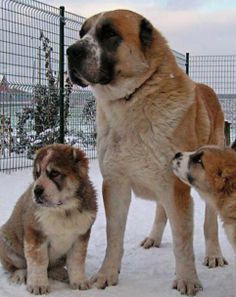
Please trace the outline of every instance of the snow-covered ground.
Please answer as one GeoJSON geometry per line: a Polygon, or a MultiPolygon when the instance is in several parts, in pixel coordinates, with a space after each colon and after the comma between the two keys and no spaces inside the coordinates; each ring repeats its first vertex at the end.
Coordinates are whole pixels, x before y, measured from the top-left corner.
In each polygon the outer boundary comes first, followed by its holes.
{"type": "MultiPolygon", "coordinates": [[[[85,297],[164,297],[181,296],[178,292],[171,289],[172,281],[174,277],[174,258],[172,250],[172,241],[169,225],[165,231],[162,247],[158,248],[153,248],[149,250],[145,250],[139,246],[140,241],[147,235],[151,227],[155,209],[155,203],[133,198],[131,205],[125,237],[125,251],[119,285],[102,290],[94,288],[88,291],[73,291],[65,284],[54,281],[51,281],[51,287],[52,291],[49,296],[64,297],[72,297],[76,296],[85,297]]],[[[203,202],[198,198],[196,193],[193,193],[195,204],[195,220],[194,243],[197,269],[205,291],[199,293],[198,296],[213,297],[233,297],[234,259],[232,250],[221,227],[220,232],[221,243],[224,254],[231,265],[222,268],[208,269],[202,265],[204,254],[203,222],[204,206],[203,202]]],[[[105,218],[101,194],[101,185],[102,179],[98,167],[97,160],[90,162],[90,176],[97,190],[98,195],[99,209],[98,216],[93,229],[88,251],[87,264],[87,273],[91,277],[99,268],[103,259],[106,245],[105,228],[105,218]]],[[[32,181],[31,170],[18,171],[9,175],[0,173],[0,224],[3,224],[9,216],[18,197],[32,181]]],[[[8,276],[0,265],[0,297],[22,297],[33,296],[26,291],[25,285],[20,286],[9,284],[8,276]]]]}

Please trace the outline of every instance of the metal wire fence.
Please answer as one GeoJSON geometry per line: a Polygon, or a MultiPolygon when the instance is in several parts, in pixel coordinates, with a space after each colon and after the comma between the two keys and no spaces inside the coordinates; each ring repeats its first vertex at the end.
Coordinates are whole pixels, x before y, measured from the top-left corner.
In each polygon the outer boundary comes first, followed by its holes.
{"type": "Polygon", "coordinates": [[[65,48],[78,38],[78,32],[85,18],[65,11],[63,19],[60,13],[60,9],[32,0],[0,0],[0,124],[0,171],[9,171],[13,169],[25,168],[32,165],[32,160],[35,150],[43,145],[60,141],[60,124],[61,116],[60,103],[60,88],[62,79],[65,86],[63,90],[63,100],[64,136],[65,142],[82,147],[90,158],[95,158],[95,140],[96,136],[95,125],[95,101],[90,91],[72,87],[67,79],[66,68],[62,78],[59,74],[61,59],[60,54],[61,36],[65,48]],[[64,35],[60,36],[61,22],[64,22],[64,35]]]}
{"type": "Polygon", "coordinates": [[[225,119],[230,127],[230,139],[232,143],[236,137],[236,55],[223,56],[217,55],[219,56],[190,56],[189,63],[189,74],[193,80],[204,83],[212,87],[216,93],[219,99],[225,115],[225,119]]]}
{"type": "MultiPolygon", "coordinates": [[[[31,166],[34,151],[43,145],[56,142],[63,141],[83,148],[90,158],[96,157],[95,100],[90,91],[79,88],[73,88],[67,79],[64,49],[79,38],[79,30],[85,18],[66,11],[62,8],[58,8],[33,0],[0,0],[0,132],[0,171],[8,171],[31,166]]],[[[174,52],[181,67],[185,68],[185,56],[177,52],[174,52]]]]}
{"type": "MultiPolygon", "coordinates": [[[[0,0],[0,146],[0,171],[8,172],[15,169],[25,168],[32,165],[32,160],[35,150],[46,144],[64,141],[73,145],[78,146],[85,150],[89,158],[96,158],[96,151],[95,100],[90,90],[73,87],[67,78],[66,66],[65,49],[79,38],[79,31],[85,18],[66,11],[62,8],[56,8],[34,0],[0,0]]],[[[236,79],[235,72],[236,56],[230,56],[190,57],[189,62],[183,54],[173,51],[178,63],[183,70],[189,71],[190,76],[196,81],[203,82],[213,87],[220,98],[226,117],[230,124],[232,141],[236,135],[236,106],[235,101],[236,97],[236,79]]]]}

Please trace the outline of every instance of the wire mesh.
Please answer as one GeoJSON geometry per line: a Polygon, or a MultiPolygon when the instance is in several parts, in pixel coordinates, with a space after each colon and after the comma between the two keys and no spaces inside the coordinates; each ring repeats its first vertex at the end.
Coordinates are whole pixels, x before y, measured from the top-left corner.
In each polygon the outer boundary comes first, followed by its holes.
{"type": "Polygon", "coordinates": [[[223,110],[225,115],[225,120],[229,123],[230,127],[230,134],[231,142],[235,141],[236,135],[236,55],[230,55],[226,56],[220,55],[215,56],[190,56],[190,62],[189,73],[191,77],[194,80],[198,82],[204,83],[212,87],[216,93],[220,101],[223,110]]]}
{"type": "MultiPolygon", "coordinates": [[[[0,130],[0,171],[8,172],[12,170],[32,166],[33,152],[43,145],[60,141],[60,102],[59,98],[60,88],[59,68],[60,64],[60,9],[34,0],[0,0],[0,130]]],[[[64,76],[64,119],[65,125],[63,126],[65,142],[83,148],[89,158],[96,158],[96,129],[95,122],[96,110],[95,99],[89,89],[83,89],[79,87],[73,87],[68,80],[66,70],[64,76]]],[[[235,102],[236,96],[235,68],[236,56],[198,56],[190,58],[190,75],[194,80],[208,84],[217,92],[231,129],[231,141],[236,138],[236,106],[235,102]]],[[[79,31],[85,19],[81,16],[65,11],[64,19],[65,23],[63,40],[65,49],[79,38],[79,31]]],[[[186,69],[186,56],[173,50],[177,62],[182,69],[186,69]]],[[[65,70],[67,65],[65,56],[65,70]]]]}
{"type": "MultiPolygon", "coordinates": [[[[96,123],[95,119],[96,113],[96,108],[95,99],[91,92],[88,88],[83,89],[79,87],[74,87],[70,96],[70,120],[68,123],[68,132],[65,136],[67,141],[73,144],[76,143],[86,151],[87,155],[91,158],[96,158],[96,123]]],[[[79,33],[81,26],[84,21],[84,18],[75,14],[69,12],[65,12],[65,31],[64,40],[65,48],[72,44],[79,39],[79,33]]],[[[67,64],[64,66],[67,67],[67,64]]]]}
{"type": "Polygon", "coordinates": [[[30,145],[34,143],[37,148],[35,141],[37,140],[36,135],[40,127],[36,127],[37,123],[34,119],[35,106],[39,96],[44,96],[48,89],[45,64],[45,52],[42,37],[47,37],[53,49],[53,54],[50,61],[52,71],[56,73],[58,65],[58,30],[57,30],[59,18],[57,9],[42,3],[25,0],[20,1],[8,0],[0,0],[0,39],[1,43],[0,52],[0,100],[1,132],[0,170],[8,170],[31,166],[32,162],[32,158],[30,150],[30,145]],[[9,127],[5,126],[7,121],[9,127]]]}
{"type": "MultiPolygon", "coordinates": [[[[59,102],[59,81],[60,9],[46,4],[31,0],[0,0],[0,129],[0,171],[8,171],[31,166],[34,152],[43,145],[59,141],[60,111],[59,102]]],[[[92,113],[91,102],[95,103],[90,91],[78,88],[72,89],[66,78],[65,72],[65,114],[66,119],[65,136],[65,141],[74,145],[82,147],[90,158],[95,158],[95,139],[96,135],[94,121],[87,116],[92,113]]],[[[84,18],[65,11],[65,33],[64,40],[65,48],[78,39],[78,33],[84,18]]]]}

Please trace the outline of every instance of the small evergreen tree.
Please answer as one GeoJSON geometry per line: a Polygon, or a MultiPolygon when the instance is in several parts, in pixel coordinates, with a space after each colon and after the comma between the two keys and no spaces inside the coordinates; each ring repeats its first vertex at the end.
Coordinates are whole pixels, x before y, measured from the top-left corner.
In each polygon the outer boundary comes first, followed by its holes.
{"type": "Polygon", "coordinates": [[[9,116],[1,115],[0,113],[0,156],[6,157],[7,152],[10,155],[12,151],[13,143],[12,131],[13,131],[11,124],[11,119],[9,116]]]}
{"type": "MultiPolygon", "coordinates": [[[[21,112],[17,114],[18,118],[16,131],[17,133],[17,141],[16,152],[20,153],[26,150],[29,158],[32,158],[34,151],[44,145],[59,142],[59,121],[60,117],[59,114],[60,110],[59,101],[59,96],[58,79],[56,79],[52,69],[51,58],[53,50],[51,46],[48,38],[44,36],[42,31],[39,38],[42,43],[42,48],[44,52],[45,60],[45,67],[46,85],[38,84],[35,85],[33,91],[33,101],[34,105],[31,107],[25,107],[21,112]],[[33,122],[33,131],[28,135],[25,128],[29,120],[33,122]]],[[[72,85],[68,78],[65,85],[65,97],[64,112],[65,122],[66,124],[69,113],[69,97],[72,90],[72,85]]]]}

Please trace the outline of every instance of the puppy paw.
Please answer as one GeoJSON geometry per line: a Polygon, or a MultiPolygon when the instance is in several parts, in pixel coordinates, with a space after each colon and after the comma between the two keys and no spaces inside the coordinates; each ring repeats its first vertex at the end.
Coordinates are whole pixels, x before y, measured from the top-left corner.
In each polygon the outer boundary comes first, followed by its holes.
{"type": "Polygon", "coordinates": [[[27,273],[26,269],[19,269],[15,271],[11,274],[10,279],[11,282],[17,284],[22,285],[20,284],[25,284],[26,282],[27,273]]]}
{"type": "Polygon", "coordinates": [[[206,256],[204,259],[203,265],[207,266],[209,268],[224,267],[222,266],[228,265],[228,263],[226,259],[222,256],[206,256]]]}
{"type": "Polygon", "coordinates": [[[155,239],[150,237],[146,237],[140,244],[143,248],[148,249],[152,247],[158,247],[156,248],[160,247],[161,241],[159,238],[155,239]]]}
{"type": "Polygon", "coordinates": [[[183,295],[191,296],[195,296],[199,291],[202,291],[202,287],[201,283],[197,280],[196,281],[180,279],[175,279],[177,280],[174,280],[172,288],[177,290],[183,295]]]}
{"type": "Polygon", "coordinates": [[[70,288],[74,290],[87,290],[91,288],[91,282],[90,284],[89,280],[85,279],[80,279],[82,280],[79,280],[75,282],[71,282],[70,284],[70,288]]]}
{"type": "Polygon", "coordinates": [[[49,285],[35,285],[27,284],[27,291],[35,295],[41,295],[48,294],[50,291],[49,285]]]}
{"type": "Polygon", "coordinates": [[[114,286],[118,284],[118,271],[116,270],[109,270],[105,271],[101,271],[97,273],[93,278],[92,276],[91,282],[96,284],[94,285],[99,289],[104,289],[108,286],[114,286]]]}

